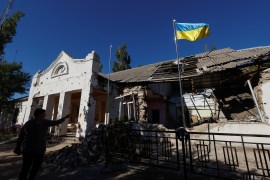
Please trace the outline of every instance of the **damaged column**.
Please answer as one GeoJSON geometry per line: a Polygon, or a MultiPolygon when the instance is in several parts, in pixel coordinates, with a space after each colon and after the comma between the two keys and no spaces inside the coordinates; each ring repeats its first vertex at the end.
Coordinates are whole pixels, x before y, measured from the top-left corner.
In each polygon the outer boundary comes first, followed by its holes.
{"type": "Polygon", "coordinates": [[[93,91],[93,87],[97,87],[97,82],[96,75],[99,71],[100,63],[99,56],[94,52],[96,51],[92,51],[91,53],[86,56],[85,60],[91,62],[91,67],[89,68],[93,71],[91,73],[87,73],[84,80],[85,83],[81,91],[81,97],[79,113],[78,120],[78,125],[76,135],[76,137],[85,137],[86,134],[90,129],[95,127],[95,120],[94,122],[95,117],[96,105],[96,101],[93,97],[92,95],[93,91]]]}
{"type": "Polygon", "coordinates": [[[147,104],[145,100],[146,100],[146,94],[144,90],[145,89],[141,89],[138,93],[138,99],[139,115],[139,122],[148,122],[147,111],[147,104]]]}

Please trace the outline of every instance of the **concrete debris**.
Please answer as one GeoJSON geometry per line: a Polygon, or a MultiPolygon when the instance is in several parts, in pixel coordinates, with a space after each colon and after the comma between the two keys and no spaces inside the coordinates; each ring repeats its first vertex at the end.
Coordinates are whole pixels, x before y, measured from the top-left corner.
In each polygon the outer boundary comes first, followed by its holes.
{"type": "Polygon", "coordinates": [[[78,167],[83,167],[88,166],[95,163],[100,157],[97,155],[92,153],[85,145],[81,144],[75,144],[77,145],[67,146],[55,152],[51,153],[49,153],[45,158],[42,167],[43,171],[47,172],[50,171],[63,171],[78,167]]]}
{"type": "Polygon", "coordinates": [[[147,140],[157,141],[161,142],[165,140],[167,138],[175,138],[175,134],[173,133],[168,132],[173,130],[168,129],[161,124],[157,124],[143,123],[142,124],[138,123],[133,123],[132,125],[132,129],[137,130],[143,130],[139,132],[142,138],[142,139],[147,140]],[[148,130],[151,130],[151,132],[146,131],[148,130]],[[152,132],[152,131],[156,131],[157,132],[152,132]],[[166,132],[161,132],[164,131],[166,132]]]}
{"type": "MultiPolygon", "coordinates": [[[[99,162],[104,162],[105,160],[104,156],[105,152],[104,142],[106,134],[104,132],[107,127],[105,126],[100,126],[92,130],[87,134],[84,140],[81,144],[72,144],[72,146],[67,146],[57,151],[47,154],[44,159],[43,166],[42,164],[43,174],[51,171],[67,171],[79,167],[85,167],[97,164],[99,162]]],[[[132,129],[150,130],[163,131],[167,131],[169,130],[162,125],[158,124],[148,124],[146,123],[142,124],[134,123],[132,125],[132,129]]],[[[172,135],[171,133],[167,133],[163,134],[159,132],[157,135],[159,140],[163,139],[164,136],[168,137],[172,135]]],[[[156,134],[151,134],[152,137],[156,137],[156,134]]],[[[146,136],[143,133],[142,136],[146,136]]],[[[110,129],[112,125],[111,124],[110,129]]]]}
{"type": "Polygon", "coordinates": [[[81,167],[86,167],[97,163],[104,160],[103,156],[104,150],[102,142],[102,127],[94,129],[89,133],[88,133],[84,141],[80,144],[72,144],[71,146],[67,146],[57,151],[50,153],[45,156],[44,161],[42,165],[42,168],[44,173],[52,171],[67,171],[74,168],[81,167]]]}

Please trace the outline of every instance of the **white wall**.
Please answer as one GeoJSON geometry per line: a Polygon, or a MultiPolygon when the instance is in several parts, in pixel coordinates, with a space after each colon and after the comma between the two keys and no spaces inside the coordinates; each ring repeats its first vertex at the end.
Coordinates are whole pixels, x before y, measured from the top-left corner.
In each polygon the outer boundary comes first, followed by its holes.
{"type": "MultiPolygon", "coordinates": [[[[97,83],[93,74],[97,73],[99,69],[99,56],[93,51],[87,55],[84,59],[74,59],[67,54],[63,50],[53,63],[44,71],[39,72],[34,75],[29,93],[29,97],[26,106],[25,114],[24,115],[20,113],[19,116],[22,118],[24,123],[29,119],[33,113],[35,109],[31,107],[33,103],[33,98],[42,97],[46,102],[48,95],[58,94],[63,95],[67,93],[79,91],[81,92],[81,98],[78,122],[82,131],[78,131],[76,136],[84,136],[87,129],[93,126],[94,128],[94,119],[95,109],[88,106],[95,103],[93,99],[90,96],[91,90],[91,86],[95,86],[97,83]],[[59,68],[60,66],[65,68],[59,68]]],[[[58,113],[58,119],[67,114],[62,114],[63,112],[68,113],[70,112],[69,106],[59,108],[65,108],[62,113],[58,113]]],[[[64,103],[64,99],[59,101],[59,106],[62,106],[64,103]]]]}
{"type": "Polygon", "coordinates": [[[16,104],[16,108],[19,108],[19,113],[17,117],[17,121],[16,124],[24,124],[25,122],[24,123],[26,113],[28,108],[29,108],[27,105],[27,100],[23,101],[21,101],[17,103],[16,104]]]}
{"type": "Polygon", "coordinates": [[[265,117],[265,119],[266,123],[270,124],[270,118],[269,120],[270,116],[270,92],[269,94],[270,90],[270,82],[268,82],[261,85],[263,86],[261,86],[262,92],[262,101],[264,109],[265,115],[268,117],[265,117]]]}
{"type": "Polygon", "coordinates": [[[46,96],[48,94],[55,94],[63,92],[73,91],[78,89],[82,89],[85,84],[86,83],[90,81],[90,78],[92,74],[92,62],[90,58],[88,59],[83,59],[79,60],[73,59],[64,52],[61,52],[58,58],[54,61],[50,67],[49,67],[44,71],[36,75],[37,78],[33,79],[33,84],[37,83],[36,84],[35,86],[31,86],[31,92],[30,96],[35,96],[33,95],[37,94],[36,97],[46,96]],[[52,75],[54,71],[58,64],[63,64],[67,66],[67,73],[59,76],[56,76],[52,75]]]}
{"type": "Polygon", "coordinates": [[[188,95],[184,95],[185,103],[189,110],[191,110],[191,115],[195,115],[199,116],[199,113],[201,117],[212,117],[212,113],[213,115],[215,112],[215,106],[214,102],[212,98],[204,98],[204,96],[200,94],[196,95],[192,95],[194,96],[188,95]],[[194,104],[192,103],[191,99],[193,100],[194,104]],[[207,105],[209,104],[209,106],[207,105]],[[196,106],[196,108],[194,107],[196,106]],[[208,107],[210,106],[210,108],[208,107]],[[197,110],[195,109],[197,108],[197,110]],[[198,110],[198,112],[196,111],[198,110]],[[208,101],[208,104],[207,103],[208,101]],[[195,103],[195,106],[194,105],[195,103]]]}
{"type": "Polygon", "coordinates": [[[119,99],[115,99],[118,95],[119,97],[118,90],[118,89],[116,85],[112,85],[111,88],[109,103],[109,109],[110,115],[110,119],[115,120],[113,119],[118,119],[119,117],[119,109],[120,97],[119,99]]]}
{"type": "MultiPolygon", "coordinates": [[[[198,116],[198,120],[200,120],[200,115],[201,117],[201,118],[205,118],[212,117],[212,113],[214,117],[218,114],[218,110],[217,103],[216,105],[214,99],[210,98],[204,98],[204,95],[202,94],[194,94],[196,95],[189,94],[185,94],[183,95],[185,103],[185,104],[191,112],[191,116],[192,115],[198,116]],[[191,100],[191,98],[193,100],[193,104],[191,100]],[[195,103],[195,107],[194,105],[195,103]]],[[[170,103],[169,110],[171,117],[175,119],[177,118],[176,115],[176,107],[181,107],[181,103],[180,98],[179,96],[175,96],[170,98],[169,99],[170,103]]],[[[225,117],[224,116],[222,112],[220,112],[220,117],[221,119],[225,117]]]]}

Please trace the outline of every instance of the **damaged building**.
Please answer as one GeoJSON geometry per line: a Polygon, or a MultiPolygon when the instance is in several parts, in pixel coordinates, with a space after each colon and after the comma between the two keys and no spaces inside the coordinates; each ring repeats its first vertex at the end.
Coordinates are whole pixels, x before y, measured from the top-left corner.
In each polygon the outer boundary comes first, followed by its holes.
{"type": "Polygon", "coordinates": [[[185,122],[187,126],[197,125],[206,121],[225,122],[229,121],[240,122],[257,122],[269,124],[270,94],[266,92],[270,91],[270,81],[269,58],[270,46],[238,50],[229,48],[203,53],[180,59],[181,77],[183,102],[180,97],[180,92],[178,70],[178,60],[171,60],[143,66],[113,73],[109,76],[99,72],[100,62],[99,57],[94,51],[82,59],[75,59],[63,51],[58,57],[46,70],[36,73],[33,79],[28,98],[20,99],[17,104],[17,123],[22,124],[32,117],[34,111],[38,106],[47,109],[47,119],[56,119],[66,114],[71,113],[69,120],[56,129],[50,129],[50,132],[64,135],[69,131],[76,131],[76,137],[84,137],[87,131],[99,124],[108,124],[120,119],[142,123],[162,124],[170,129],[184,125],[182,119],[184,111],[185,122]]]}
{"type": "MultiPolygon", "coordinates": [[[[193,56],[180,59],[182,71],[181,77],[183,92],[185,110],[192,123],[199,123],[211,119],[223,121],[229,121],[233,120],[238,121],[261,121],[268,123],[269,112],[267,112],[267,103],[270,100],[266,92],[269,87],[268,81],[269,55],[270,47],[260,47],[240,50],[235,50],[228,48],[200,54],[193,56]],[[252,90],[256,97],[252,98],[252,90]],[[252,88],[248,86],[249,82],[252,88]],[[258,108],[256,107],[257,102],[258,108]]],[[[138,102],[134,107],[137,107],[136,115],[141,122],[160,123],[169,126],[178,122],[181,123],[181,109],[182,105],[180,100],[177,59],[154,64],[114,73],[111,76],[111,80],[116,83],[122,90],[121,97],[124,102],[126,97],[132,95],[138,98],[138,102]]],[[[125,102],[124,105],[126,112],[125,116],[130,117],[125,102]]]]}

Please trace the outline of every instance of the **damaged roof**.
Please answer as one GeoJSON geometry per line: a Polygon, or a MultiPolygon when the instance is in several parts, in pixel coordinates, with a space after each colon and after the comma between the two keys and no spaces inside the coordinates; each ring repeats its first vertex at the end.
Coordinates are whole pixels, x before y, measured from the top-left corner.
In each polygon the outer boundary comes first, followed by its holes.
{"type": "Polygon", "coordinates": [[[110,74],[110,78],[112,81],[123,82],[139,82],[148,81],[149,79],[155,71],[160,65],[161,64],[165,63],[164,62],[160,62],[158,63],[152,64],[139,67],[134,68],[121,71],[115,72],[110,74]]]}
{"type": "Polygon", "coordinates": [[[244,65],[250,63],[255,60],[259,58],[264,58],[269,59],[270,46],[265,46],[267,47],[261,47],[246,49],[241,50],[223,49],[226,50],[222,53],[214,53],[215,51],[209,53],[204,56],[198,57],[198,62],[197,67],[199,70],[210,71],[215,71],[222,70],[230,68],[234,68],[238,66],[244,65]]]}
{"type": "MultiPolygon", "coordinates": [[[[180,64],[184,70],[182,74],[182,78],[190,77],[199,76],[205,73],[220,71],[232,68],[235,68],[255,63],[258,60],[262,61],[269,62],[270,58],[269,56],[270,50],[270,46],[265,46],[239,50],[234,50],[230,48],[226,48],[209,52],[197,54],[193,56],[185,57],[180,59],[180,64]]],[[[110,80],[122,83],[139,82],[151,82],[161,80],[176,80],[178,77],[178,62],[175,58],[175,60],[171,60],[143,66],[130,69],[113,73],[110,74],[110,80]]]]}

